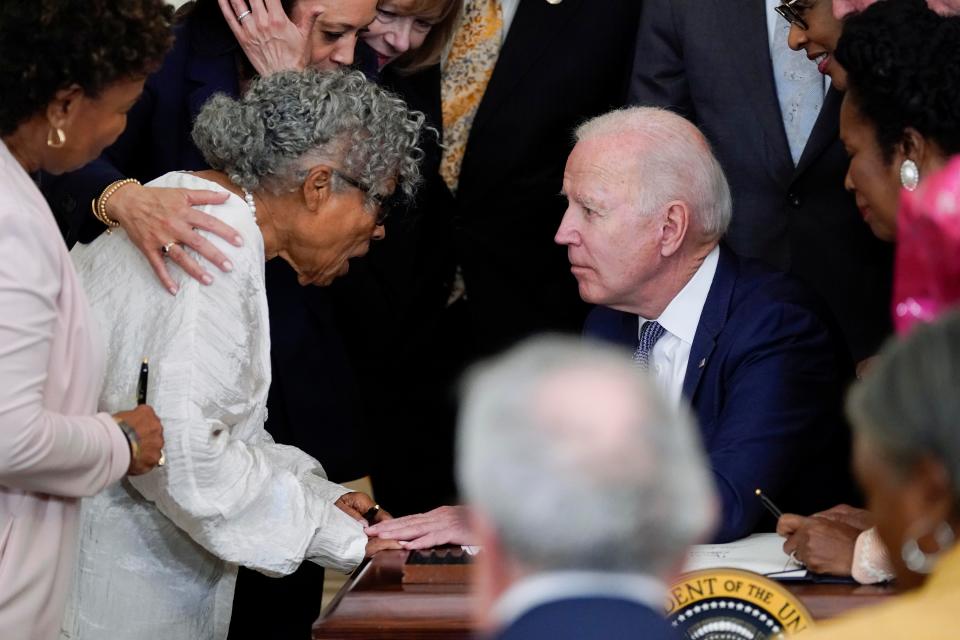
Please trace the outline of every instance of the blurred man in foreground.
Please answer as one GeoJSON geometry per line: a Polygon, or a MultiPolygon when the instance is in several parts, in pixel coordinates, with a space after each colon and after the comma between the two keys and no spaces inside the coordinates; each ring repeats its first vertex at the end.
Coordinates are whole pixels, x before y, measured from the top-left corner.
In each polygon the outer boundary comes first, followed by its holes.
{"type": "Polygon", "coordinates": [[[670,626],[661,616],[666,582],[679,567],[688,545],[708,538],[716,510],[714,493],[693,423],[687,411],[672,407],[626,357],[599,345],[549,337],[529,342],[477,370],[469,377],[460,420],[457,463],[459,487],[472,506],[473,532],[484,551],[478,556],[477,599],[481,623],[499,639],[673,638],[670,626]]]}

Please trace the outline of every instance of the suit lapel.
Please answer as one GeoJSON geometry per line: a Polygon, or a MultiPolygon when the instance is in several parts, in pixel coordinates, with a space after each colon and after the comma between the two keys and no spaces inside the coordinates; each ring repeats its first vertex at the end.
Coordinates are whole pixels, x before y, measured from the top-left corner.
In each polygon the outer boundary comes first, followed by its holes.
{"type": "Polygon", "coordinates": [[[839,134],[839,112],[843,94],[831,86],[826,95],[817,120],[795,170],[791,181],[796,180],[837,138],[839,134]]]}
{"type": "Polygon", "coordinates": [[[730,59],[725,61],[718,60],[717,63],[734,65],[744,93],[763,132],[767,169],[777,181],[785,185],[793,171],[793,164],[779,106],[770,51],[766,12],[763,0],[714,0],[720,19],[725,22],[725,30],[717,32],[730,47],[730,59]]]}
{"type": "Polygon", "coordinates": [[[471,132],[471,136],[482,127],[483,123],[509,96],[514,86],[523,80],[525,75],[535,69],[548,45],[556,41],[565,24],[576,14],[584,0],[563,0],[556,5],[543,0],[521,0],[501,50],[493,73],[480,104],[471,132]]]}
{"type": "Polygon", "coordinates": [[[704,306],[691,349],[682,389],[684,397],[692,401],[696,392],[703,372],[716,345],[716,338],[724,327],[729,312],[730,302],[737,276],[737,265],[736,258],[730,250],[721,244],[717,269],[707,297],[704,306]]]}

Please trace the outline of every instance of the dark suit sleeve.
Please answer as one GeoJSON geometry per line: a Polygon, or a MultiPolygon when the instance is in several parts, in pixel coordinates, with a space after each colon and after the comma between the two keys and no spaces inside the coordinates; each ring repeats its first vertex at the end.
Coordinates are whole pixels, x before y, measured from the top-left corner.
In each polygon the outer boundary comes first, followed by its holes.
{"type": "Polygon", "coordinates": [[[750,317],[731,317],[730,322],[740,323],[739,337],[723,367],[724,400],[712,425],[702,425],[722,505],[722,522],[714,540],[723,542],[741,538],[753,532],[765,512],[754,490],[760,488],[784,509],[792,510],[794,500],[786,497],[792,483],[799,481],[811,494],[821,492],[816,461],[836,449],[835,438],[842,428],[838,420],[843,381],[831,334],[815,314],[801,305],[767,305],[750,317]]]}
{"type": "Polygon", "coordinates": [[[686,6],[686,0],[646,0],[641,14],[632,79],[628,99],[630,104],[668,107],[690,119],[696,119],[688,85],[683,54],[681,18],[686,6]]]}

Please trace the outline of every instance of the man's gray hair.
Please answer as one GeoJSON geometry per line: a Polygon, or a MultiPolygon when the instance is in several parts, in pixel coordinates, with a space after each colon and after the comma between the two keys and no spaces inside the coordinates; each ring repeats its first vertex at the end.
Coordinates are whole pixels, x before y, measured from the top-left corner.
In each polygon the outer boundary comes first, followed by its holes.
{"type": "Polygon", "coordinates": [[[903,339],[891,341],[862,381],[852,388],[847,400],[847,412],[856,433],[869,442],[899,470],[906,471],[921,457],[928,455],[940,460],[950,475],[956,503],[960,510],[960,312],[954,311],[931,324],[919,326],[903,339]]]}
{"type": "Polygon", "coordinates": [[[631,107],[613,111],[589,120],[576,130],[575,137],[577,142],[597,137],[618,136],[631,146],[631,151],[636,161],[636,178],[639,197],[638,207],[642,213],[651,213],[671,201],[678,200],[685,202],[691,207],[694,222],[709,239],[716,240],[724,235],[729,226],[732,213],[732,200],[729,186],[722,168],[713,153],[709,143],[697,127],[682,117],[664,109],[652,107],[631,107]]]}
{"type": "MultiPolygon", "coordinates": [[[[202,109],[193,128],[193,139],[212,168],[224,171],[239,186],[252,190],[262,186],[278,193],[298,188],[311,168],[320,163],[329,163],[369,189],[371,194],[384,195],[390,192],[390,180],[397,180],[396,188],[411,197],[420,180],[419,161],[422,155],[418,142],[424,119],[423,113],[409,110],[404,101],[367,80],[357,71],[307,69],[273,74],[255,80],[245,95],[238,99],[221,94],[213,96],[202,109]]],[[[335,182],[338,189],[346,186],[335,182]]]]}
{"type": "Polygon", "coordinates": [[[714,488],[694,425],[686,408],[674,409],[653,386],[653,382],[625,356],[607,346],[569,338],[547,337],[534,339],[473,370],[468,377],[461,412],[457,450],[457,473],[461,490],[472,505],[491,520],[509,554],[535,570],[584,570],[634,572],[660,575],[677,564],[689,544],[705,539],[716,516],[714,488]]]}

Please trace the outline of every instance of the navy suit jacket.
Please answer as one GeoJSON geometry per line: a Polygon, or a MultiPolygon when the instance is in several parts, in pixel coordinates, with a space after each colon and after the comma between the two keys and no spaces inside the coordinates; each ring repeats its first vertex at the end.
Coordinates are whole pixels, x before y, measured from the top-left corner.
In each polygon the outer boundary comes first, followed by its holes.
{"type": "MultiPolygon", "coordinates": [[[[738,539],[771,524],[754,492],[759,487],[784,511],[809,513],[852,499],[849,469],[849,432],[842,415],[842,398],[846,384],[852,377],[852,364],[829,314],[801,283],[754,260],[741,259],[722,245],[718,265],[696,332],[683,385],[683,393],[695,412],[722,504],[722,521],[715,540],[720,542],[738,539]]],[[[634,350],[638,337],[638,316],[599,306],[588,315],[585,334],[612,341],[634,350]]]]}
{"type": "Polygon", "coordinates": [[[496,640],[633,640],[679,640],[678,636],[661,613],[636,602],[608,597],[581,597],[547,603],[528,611],[512,624],[492,637],[496,640]]]}
{"type": "MultiPolygon", "coordinates": [[[[44,193],[62,224],[68,225],[67,244],[93,241],[105,227],[90,214],[89,202],[114,180],[130,176],[146,182],[174,170],[196,171],[210,168],[191,139],[192,123],[204,104],[216,93],[239,95],[237,66],[239,46],[223,22],[200,19],[196,13],[175,28],[176,43],[159,70],[147,79],[142,97],[128,115],[128,124],[123,134],[101,157],[77,171],[57,177],[43,176],[44,193]]],[[[360,455],[362,399],[333,317],[331,294],[320,287],[299,287],[293,269],[282,260],[274,259],[266,264],[266,288],[269,306],[273,379],[268,400],[269,420],[266,427],[278,442],[298,446],[321,462],[332,481],[347,481],[367,475],[366,458],[360,455]]]]}

